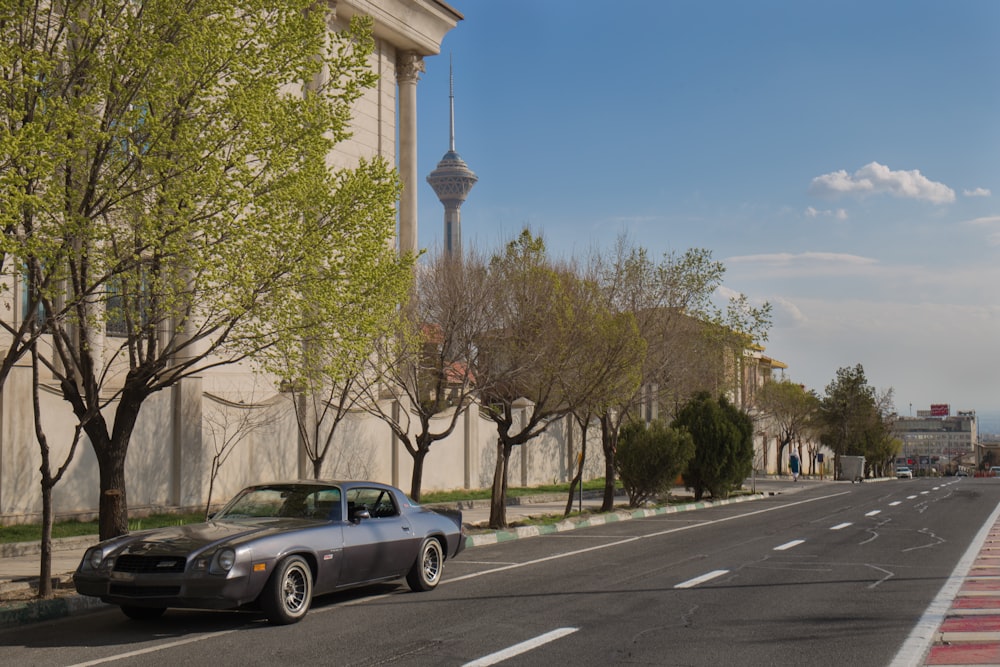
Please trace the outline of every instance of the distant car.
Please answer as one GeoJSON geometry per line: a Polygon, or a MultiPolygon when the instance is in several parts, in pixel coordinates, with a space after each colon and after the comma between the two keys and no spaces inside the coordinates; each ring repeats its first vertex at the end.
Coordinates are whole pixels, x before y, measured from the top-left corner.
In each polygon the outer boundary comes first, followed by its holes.
{"type": "Polygon", "coordinates": [[[431,510],[415,503],[396,487],[372,482],[299,481],[256,485],[244,489],[208,522],[138,532],[107,540],[87,550],[73,578],[77,592],[119,605],[126,616],[137,620],[156,619],[169,607],[217,609],[260,609],[272,624],[294,624],[306,615],[313,597],[345,588],[404,577],[412,591],[426,591],[435,588],[441,579],[445,560],[456,556],[464,547],[460,510],[431,510]]]}
{"type": "Polygon", "coordinates": [[[990,476],[996,476],[1000,475],[1000,466],[992,466],[989,470],[989,472],[990,476]]]}
{"type": "Polygon", "coordinates": [[[968,477],[968,473],[965,469],[960,469],[956,472],[956,476],[961,477],[968,477]]]}
{"type": "Polygon", "coordinates": [[[913,476],[912,470],[908,467],[904,466],[900,466],[896,468],[896,478],[912,478],[913,476]]]}

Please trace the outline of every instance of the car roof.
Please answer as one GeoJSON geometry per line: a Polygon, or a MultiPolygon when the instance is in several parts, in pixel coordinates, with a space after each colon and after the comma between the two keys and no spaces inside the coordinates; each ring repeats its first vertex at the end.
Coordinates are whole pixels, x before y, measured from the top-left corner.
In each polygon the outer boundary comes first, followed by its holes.
{"type": "Polygon", "coordinates": [[[250,485],[246,488],[258,488],[263,487],[289,485],[293,486],[297,485],[306,486],[336,486],[346,490],[352,488],[363,487],[384,489],[403,493],[398,489],[390,485],[378,482],[362,480],[336,480],[314,479],[299,479],[295,480],[277,480],[266,482],[262,482],[250,485]]]}

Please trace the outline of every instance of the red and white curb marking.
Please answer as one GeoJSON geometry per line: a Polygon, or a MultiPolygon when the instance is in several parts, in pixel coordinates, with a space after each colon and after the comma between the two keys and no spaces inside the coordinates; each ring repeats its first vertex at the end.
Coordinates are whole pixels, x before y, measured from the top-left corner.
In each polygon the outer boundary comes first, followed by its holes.
{"type": "Polygon", "coordinates": [[[925,660],[924,665],[1000,665],[1000,519],[992,527],[979,553],[973,563],[939,628],[925,660]]]}

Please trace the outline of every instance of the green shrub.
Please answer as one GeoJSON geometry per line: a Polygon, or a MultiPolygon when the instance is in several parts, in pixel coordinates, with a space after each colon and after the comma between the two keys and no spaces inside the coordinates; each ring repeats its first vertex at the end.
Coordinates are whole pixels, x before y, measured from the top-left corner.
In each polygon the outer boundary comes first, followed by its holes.
{"type": "Polygon", "coordinates": [[[672,425],[691,434],[695,444],[695,452],[683,475],[685,486],[693,490],[695,499],[699,501],[707,490],[713,498],[727,498],[733,489],[738,489],[751,470],[753,449],[753,420],[722,396],[715,400],[706,392],[701,392],[693,397],[681,410],[672,425]]]}
{"type": "Polygon", "coordinates": [[[635,507],[652,498],[668,493],[674,481],[694,454],[694,440],[685,431],[669,427],[657,419],[648,425],[641,422],[632,422],[622,428],[615,458],[615,469],[629,498],[630,506],[635,507]]]}

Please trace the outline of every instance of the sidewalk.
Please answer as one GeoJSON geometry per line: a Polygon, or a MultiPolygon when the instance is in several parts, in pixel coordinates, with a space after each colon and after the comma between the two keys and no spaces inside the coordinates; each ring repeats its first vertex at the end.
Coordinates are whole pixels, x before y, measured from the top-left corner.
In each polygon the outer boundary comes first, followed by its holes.
{"type": "MultiPolygon", "coordinates": [[[[57,595],[53,600],[36,600],[32,593],[37,590],[39,567],[38,543],[0,544],[0,629],[63,617],[107,606],[97,598],[76,595],[72,583],[72,576],[86,549],[97,541],[97,536],[55,539],[51,570],[57,595]]],[[[564,531],[657,514],[692,510],[714,505],[758,499],[766,495],[793,493],[816,484],[831,483],[815,480],[803,480],[795,484],[787,479],[758,479],[744,484],[744,490],[755,488],[757,495],[736,497],[727,501],[695,501],[655,510],[621,510],[608,514],[593,515],[585,520],[568,520],[544,526],[527,526],[500,531],[474,530],[467,534],[466,548],[564,531]]],[[[507,524],[515,524],[530,517],[563,515],[568,498],[563,493],[510,498],[507,507],[507,524]]],[[[489,499],[456,503],[463,514],[463,524],[486,528],[491,508],[489,499]]],[[[602,494],[592,492],[583,494],[582,509],[596,510],[602,503],[602,494]]],[[[674,490],[674,496],[689,497],[690,493],[681,488],[674,490]]],[[[574,499],[573,511],[579,510],[581,501],[578,497],[574,499]]],[[[622,506],[626,499],[619,497],[615,503],[622,506]]]]}

